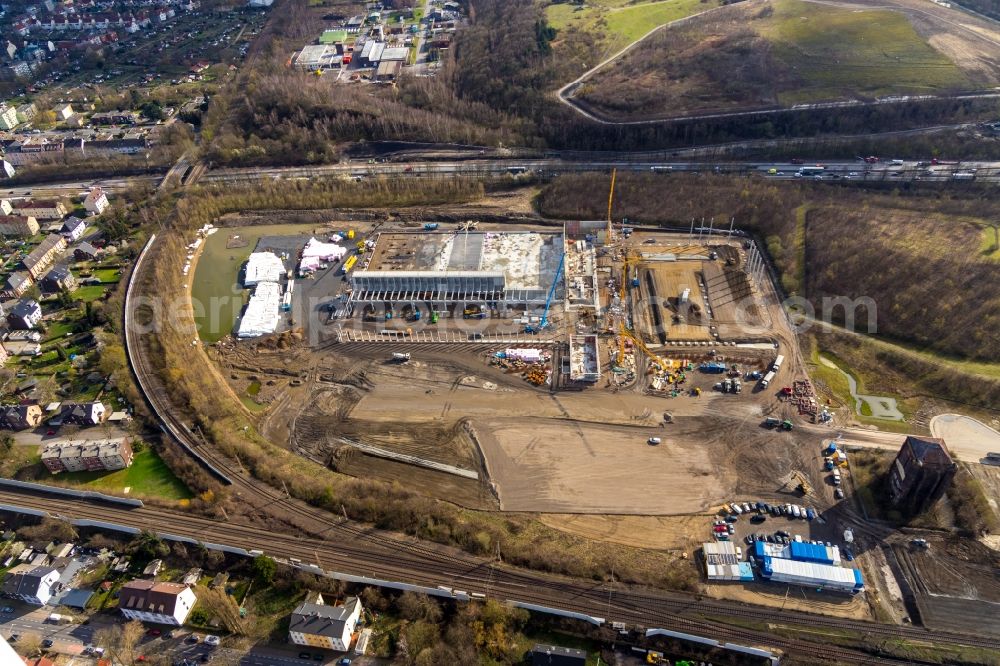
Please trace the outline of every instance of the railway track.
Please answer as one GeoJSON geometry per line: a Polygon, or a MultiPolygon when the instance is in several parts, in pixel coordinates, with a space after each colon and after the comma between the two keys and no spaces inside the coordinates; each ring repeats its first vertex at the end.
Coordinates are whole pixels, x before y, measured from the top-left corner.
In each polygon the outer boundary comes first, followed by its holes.
{"type": "Polygon", "coordinates": [[[302,536],[270,532],[257,526],[215,521],[197,516],[146,507],[134,510],[112,509],[77,500],[42,498],[18,491],[0,490],[0,502],[92,520],[115,522],[144,529],[152,528],[186,538],[266,551],[270,555],[313,562],[325,570],[435,587],[441,585],[509,600],[523,601],[647,627],[661,627],[821,656],[842,658],[855,663],[910,663],[877,658],[860,651],[826,645],[821,637],[814,642],[727,625],[715,618],[749,618],[770,623],[847,630],[894,639],[910,639],[1000,649],[1000,641],[974,636],[927,631],[918,628],[866,623],[799,612],[777,610],[671,592],[631,589],[611,590],[601,584],[524,571],[449,549],[424,543],[353,524],[343,518],[312,507],[248,475],[239,462],[203,441],[179,416],[168,391],[152,368],[134,324],[136,313],[130,296],[141,276],[155,235],[140,255],[129,278],[125,310],[126,348],[136,381],[166,433],[259,515],[295,518],[291,527],[302,531],[302,536]]]}

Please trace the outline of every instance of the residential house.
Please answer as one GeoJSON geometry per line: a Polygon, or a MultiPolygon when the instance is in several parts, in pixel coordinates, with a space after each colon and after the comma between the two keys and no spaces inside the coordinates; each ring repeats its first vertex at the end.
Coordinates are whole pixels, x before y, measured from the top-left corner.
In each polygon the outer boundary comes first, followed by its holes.
{"type": "Polygon", "coordinates": [[[77,280],[68,267],[64,265],[57,265],[50,270],[42,279],[40,283],[43,290],[50,293],[55,293],[64,290],[71,291],[75,291],[78,286],[77,280]]]}
{"type": "Polygon", "coordinates": [[[7,130],[13,130],[18,124],[17,113],[16,108],[7,106],[0,106],[0,129],[7,130]]]}
{"type": "Polygon", "coordinates": [[[16,172],[14,165],[10,162],[5,159],[0,160],[0,173],[3,177],[8,178],[13,178],[16,172]]]}
{"type": "Polygon", "coordinates": [[[52,597],[53,589],[59,578],[60,574],[55,568],[44,566],[37,566],[25,572],[9,574],[2,584],[2,591],[5,596],[16,599],[35,605],[45,605],[52,597]]]}
{"type": "Polygon", "coordinates": [[[7,319],[8,323],[12,328],[22,330],[28,330],[33,328],[42,319],[42,312],[40,304],[35,299],[21,299],[13,306],[7,314],[7,319]]]}
{"type": "Polygon", "coordinates": [[[551,645],[536,644],[532,649],[530,653],[531,661],[531,666],[586,666],[587,653],[582,650],[551,645]]]}
{"type": "Polygon", "coordinates": [[[0,199],[0,215],[4,216],[8,216],[13,214],[13,207],[9,199],[0,199]]]}
{"type": "Polygon", "coordinates": [[[28,102],[16,107],[16,111],[19,122],[29,122],[34,118],[37,113],[37,108],[34,103],[28,102]]]}
{"type": "Polygon", "coordinates": [[[343,651],[350,649],[354,631],[361,614],[362,608],[360,600],[355,597],[350,597],[341,605],[324,605],[322,595],[317,595],[315,603],[304,602],[297,607],[291,616],[289,628],[289,641],[294,644],[343,651]]]}
{"type": "Polygon", "coordinates": [[[50,234],[34,249],[22,259],[22,263],[33,279],[39,279],[54,262],[67,246],[65,238],[56,234],[50,234]]]}
{"type": "Polygon", "coordinates": [[[139,119],[137,113],[130,111],[111,111],[109,112],[101,112],[93,114],[90,119],[91,125],[136,125],[139,119]]]}
{"type": "Polygon", "coordinates": [[[4,284],[3,293],[7,298],[19,298],[32,286],[33,282],[32,278],[28,273],[21,271],[17,271],[10,275],[4,284]]]}
{"type": "Polygon", "coordinates": [[[65,121],[74,115],[74,111],[71,104],[60,104],[52,109],[55,114],[58,121],[65,121]]]}
{"type": "Polygon", "coordinates": [[[84,208],[93,215],[100,215],[110,205],[107,197],[102,188],[93,186],[84,200],[84,208]]]}
{"type": "Polygon", "coordinates": [[[16,212],[20,215],[24,215],[33,216],[38,219],[49,220],[62,220],[69,212],[65,204],[58,200],[23,200],[16,203],[14,207],[16,212]]]}
{"type": "Polygon", "coordinates": [[[69,216],[64,222],[60,231],[61,235],[66,239],[68,243],[76,242],[82,237],[86,230],[86,224],[84,220],[74,216],[69,216]]]}
{"type": "Polygon", "coordinates": [[[181,626],[196,603],[195,594],[191,588],[182,584],[147,580],[134,580],[121,587],[118,606],[125,618],[148,622],[181,626]]]}
{"type": "Polygon", "coordinates": [[[0,343],[0,366],[6,363],[10,356],[10,355],[6,348],[0,343]]]}
{"type": "Polygon", "coordinates": [[[70,425],[89,426],[98,425],[103,422],[106,415],[106,407],[100,402],[88,402],[86,403],[65,403],[61,405],[59,414],[49,422],[55,425],[70,425]]]}
{"type": "Polygon", "coordinates": [[[17,405],[10,405],[3,407],[0,411],[0,423],[4,427],[13,430],[23,430],[36,427],[42,423],[43,417],[43,412],[40,406],[36,404],[21,404],[17,405]]]}
{"type": "Polygon", "coordinates": [[[913,436],[907,436],[889,471],[889,492],[892,505],[911,515],[916,515],[926,510],[944,494],[957,472],[957,465],[949,455],[944,439],[913,436]]]}
{"type": "Polygon", "coordinates": [[[131,465],[134,457],[130,441],[127,437],[98,440],[66,441],[43,444],[40,453],[42,462],[49,471],[54,474],[64,471],[107,471],[125,469],[131,465]]]}
{"type": "Polygon", "coordinates": [[[79,262],[94,260],[98,255],[100,251],[98,249],[88,242],[82,242],[73,248],[74,259],[79,262]]]}
{"type": "MultiPolygon", "coordinates": [[[[0,235],[17,237],[22,238],[29,238],[35,235],[39,232],[39,225],[35,217],[28,215],[13,215],[5,213],[0,219],[0,235]]],[[[0,202],[1,205],[6,202],[0,202]]]]}

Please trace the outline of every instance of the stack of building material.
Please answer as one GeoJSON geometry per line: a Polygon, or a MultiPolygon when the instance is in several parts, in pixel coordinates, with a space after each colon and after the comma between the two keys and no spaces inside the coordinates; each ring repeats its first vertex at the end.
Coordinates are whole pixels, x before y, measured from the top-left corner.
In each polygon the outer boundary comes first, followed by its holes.
{"type": "Polygon", "coordinates": [[[279,284],[275,282],[261,282],[257,286],[240,322],[237,335],[241,338],[253,337],[273,333],[276,329],[280,319],[280,309],[282,302],[282,290],[279,284]]]}
{"type": "Polygon", "coordinates": [[[278,282],[285,273],[285,268],[280,258],[272,252],[254,252],[249,257],[246,266],[244,282],[245,287],[252,287],[261,282],[278,282]]]}

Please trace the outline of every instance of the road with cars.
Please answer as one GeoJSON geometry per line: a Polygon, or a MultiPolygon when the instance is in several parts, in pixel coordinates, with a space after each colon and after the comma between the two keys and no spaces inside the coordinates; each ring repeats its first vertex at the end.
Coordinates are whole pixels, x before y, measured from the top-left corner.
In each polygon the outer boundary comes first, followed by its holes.
{"type": "MultiPolygon", "coordinates": [[[[581,160],[558,157],[534,159],[485,159],[479,158],[442,161],[393,161],[370,163],[364,159],[333,164],[292,167],[264,167],[209,169],[200,174],[198,182],[207,184],[257,182],[261,180],[302,179],[328,176],[361,179],[380,177],[483,177],[536,175],[547,177],[570,173],[625,171],[663,175],[678,174],[726,174],[774,180],[803,180],[832,183],[931,183],[963,186],[973,183],[1000,183],[1000,162],[972,161],[933,163],[929,160],[886,161],[871,163],[853,160],[777,162],[773,161],[671,161],[653,160],[643,153],[643,157],[591,160],[581,160]]],[[[111,193],[120,193],[138,185],[156,186],[165,180],[162,174],[147,174],[129,177],[44,183],[11,187],[0,191],[0,196],[12,198],[62,196],[84,196],[90,187],[99,186],[111,193]]]]}

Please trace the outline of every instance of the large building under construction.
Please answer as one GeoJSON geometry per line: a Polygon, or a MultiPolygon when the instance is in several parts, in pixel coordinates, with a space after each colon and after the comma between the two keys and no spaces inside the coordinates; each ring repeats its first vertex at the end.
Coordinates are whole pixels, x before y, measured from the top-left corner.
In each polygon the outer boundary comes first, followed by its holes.
{"type": "Polygon", "coordinates": [[[461,302],[487,302],[499,309],[520,305],[544,305],[555,282],[554,299],[563,300],[565,291],[559,272],[564,250],[563,235],[559,233],[454,231],[450,232],[395,232],[378,234],[371,249],[351,274],[352,291],[351,301],[355,303],[418,303],[443,304],[461,302]]]}

